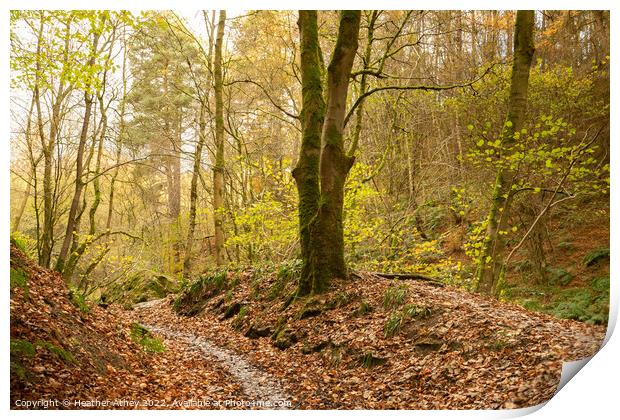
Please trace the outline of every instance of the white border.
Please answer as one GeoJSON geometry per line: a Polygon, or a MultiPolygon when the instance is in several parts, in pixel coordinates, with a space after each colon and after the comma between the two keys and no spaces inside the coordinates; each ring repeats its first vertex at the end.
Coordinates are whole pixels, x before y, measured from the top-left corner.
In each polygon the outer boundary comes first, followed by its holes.
{"type": "MultiPolygon", "coordinates": [[[[0,60],[1,64],[0,77],[4,94],[0,103],[0,117],[3,142],[0,147],[0,172],[5,174],[0,181],[0,195],[4,204],[0,207],[0,244],[0,262],[6,275],[1,291],[2,301],[5,306],[2,315],[2,341],[4,347],[2,369],[4,376],[1,393],[3,408],[8,411],[9,403],[9,373],[8,352],[9,332],[8,284],[9,194],[9,114],[9,9],[95,9],[173,9],[177,10],[218,9],[225,5],[227,9],[344,9],[348,8],[417,9],[567,9],[600,9],[611,10],[611,63],[612,85],[611,110],[616,112],[618,67],[616,58],[618,35],[616,14],[618,2],[596,0],[584,1],[569,0],[559,1],[478,1],[460,2],[441,0],[420,0],[416,1],[388,0],[379,1],[325,0],[304,1],[248,0],[209,1],[115,0],[85,2],[52,0],[44,1],[23,0],[19,1],[5,0],[0,3],[0,60]]],[[[615,276],[619,271],[619,259],[611,258],[611,304],[612,312],[606,345],[558,394],[539,410],[530,415],[532,419],[560,418],[565,419],[606,419],[618,414],[618,380],[620,360],[620,344],[616,334],[610,334],[617,320],[619,289],[615,276]]],[[[295,417],[311,419],[330,417],[335,414],[343,418],[353,418],[385,415],[394,418],[408,418],[503,418],[527,414],[531,409],[508,411],[394,411],[381,414],[369,411],[300,411],[292,413],[295,417]]],[[[611,123],[612,140],[611,149],[612,184],[611,203],[611,245],[613,257],[618,244],[618,223],[614,217],[617,213],[618,192],[617,187],[619,181],[617,173],[618,149],[615,144],[618,125],[612,114],[611,123]]],[[[265,418],[290,416],[292,412],[213,412],[195,411],[172,414],[195,418],[248,417],[265,418]]],[[[126,411],[112,412],[99,412],[89,411],[88,416],[121,417],[130,416],[168,418],[172,413],[154,411],[130,413],[126,411]]],[[[74,412],[47,412],[43,415],[51,418],[84,416],[84,411],[74,412]]],[[[25,412],[12,411],[8,414],[17,418],[39,416],[42,412],[25,412]]]]}

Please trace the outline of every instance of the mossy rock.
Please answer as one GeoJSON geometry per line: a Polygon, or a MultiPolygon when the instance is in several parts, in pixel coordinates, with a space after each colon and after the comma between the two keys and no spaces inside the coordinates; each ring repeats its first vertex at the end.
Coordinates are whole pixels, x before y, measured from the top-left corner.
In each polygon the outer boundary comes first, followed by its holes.
{"type": "Polygon", "coordinates": [[[217,295],[227,287],[227,273],[223,271],[210,276],[202,276],[185,288],[173,303],[173,308],[179,315],[188,316],[193,316],[197,315],[203,311],[207,305],[210,299],[217,295]]]}
{"type": "Polygon", "coordinates": [[[243,305],[239,302],[234,302],[234,303],[228,306],[225,311],[222,317],[220,318],[223,320],[231,318],[236,315],[240,313],[242,306],[243,305]]]}
{"type": "Polygon", "coordinates": [[[298,337],[291,329],[287,328],[282,328],[284,329],[280,330],[273,341],[274,346],[279,349],[284,350],[290,347],[298,341],[298,337]]]}
{"type": "Polygon", "coordinates": [[[244,334],[245,337],[252,339],[256,339],[269,336],[273,334],[272,327],[267,325],[268,326],[258,326],[253,323],[252,322],[244,334]]]}
{"type": "Polygon", "coordinates": [[[311,297],[306,300],[305,301],[300,309],[294,317],[301,320],[313,317],[320,315],[325,309],[328,309],[326,304],[324,300],[320,300],[315,297],[311,297]]]}
{"type": "Polygon", "coordinates": [[[331,340],[322,340],[317,343],[305,342],[301,350],[302,354],[309,354],[319,352],[323,350],[328,347],[333,346],[333,344],[331,340]]]}
{"type": "Polygon", "coordinates": [[[176,280],[163,274],[150,271],[140,271],[121,281],[118,281],[104,289],[97,303],[101,306],[106,306],[112,303],[119,303],[124,306],[130,307],[134,304],[164,298],[170,294],[178,292],[178,288],[176,280]]]}

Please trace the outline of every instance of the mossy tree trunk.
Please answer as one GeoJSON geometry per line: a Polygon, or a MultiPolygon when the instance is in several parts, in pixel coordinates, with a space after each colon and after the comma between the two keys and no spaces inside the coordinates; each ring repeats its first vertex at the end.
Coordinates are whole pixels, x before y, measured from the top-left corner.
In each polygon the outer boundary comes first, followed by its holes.
{"type": "Polygon", "coordinates": [[[315,279],[317,263],[312,231],[316,223],[320,195],[319,170],[321,147],[321,134],[325,113],[325,104],[323,97],[317,18],[317,11],[300,11],[298,21],[300,36],[300,51],[302,90],[302,109],[300,117],[302,128],[302,140],[298,162],[293,172],[293,176],[296,182],[299,199],[299,223],[301,252],[303,263],[298,292],[301,296],[311,293],[315,279]]]}
{"type": "MultiPolygon", "coordinates": [[[[502,234],[507,228],[513,188],[512,187],[514,174],[510,170],[500,168],[497,173],[492,198],[492,204],[487,220],[487,230],[478,268],[476,287],[477,291],[488,295],[497,294],[500,290],[498,284],[504,273],[504,266],[505,240],[502,234]]],[[[521,10],[517,12],[514,35],[514,55],[506,121],[501,134],[502,148],[509,148],[515,141],[515,133],[519,133],[523,125],[527,104],[527,95],[532,58],[534,53],[534,11],[521,10]]]]}
{"type": "Polygon", "coordinates": [[[324,105],[321,81],[321,62],[319,48],[316,11],[300,11],[298,21],[301,37],[302,91],[302,143],[299,160],[293,174],[298,186],[300,231],[303,265],[298,291],[299,295],[321,292],[326,289],[331,278],[347,276],[344,254],[343,211],[344,191],[344,182],[355,159],[344,151],[343,133],[350,74],[357,49],[360,18],[360,11],[341,11],[338,35],[328,70],[326,97],[328,105],[324,105]]]}
{"type": "Polygon", "coordinates": [[[224,236],[223,225],[224,203],[224,137],[223,96],[222,55],[222,48],[226,16],[226,10],[220,10],[219,17],[214,56],[214,83],[215,105],[215,160],[213,168],[213,196],[214,218],[215,250],[216,265],[221,266],[224,262],[224,236]]]}

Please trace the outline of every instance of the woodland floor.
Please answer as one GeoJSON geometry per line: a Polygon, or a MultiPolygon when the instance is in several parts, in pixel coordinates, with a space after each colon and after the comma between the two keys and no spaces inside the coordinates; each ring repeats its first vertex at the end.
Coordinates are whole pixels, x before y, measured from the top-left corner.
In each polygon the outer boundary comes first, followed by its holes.
{"type": "MultiPolygon", "coordinates": [[[[396,283],[365,274],[352,281],[342,283],[310,305],[293,304],[284,310],[277,300],[270,301],[252,293],[257,285],[242,277],[233,290],[211,297],[203,311],[192,317],[178,316],[172,308],[173,297],[138,305],[131,311],[115,305],[106,309],[94,306],[85,314],[69,301],[67,288],[57,274],[37,267],[15,248],[11,248],[11,267],[26,272],[28,279],[27,289],[11,287],[11,408],[20,408],[18,401],[52,399],[62,402],[50,408],[130,408],[128,400],[142,408],[261,408],[243,404],[258,401],[270,408],[288,400],[292,409],[321,409],[390,408],[413,409],[515,408],[539,404],[551,398],[558,385],[563,361],[577,360],[596,353],[605,334],[605,327],[558,319],[448,287],[439,287],[416,281],[407,282],[407,292],[403,304],[416,309],[400,319],[399,330],[389,338],[385,335],[386,320],[403,313],[403,305],[387,309],[383,304],[386,291],[396,283]],[[163,340],[164,353],[147,353],[130,338],[131,325],[137,321],[163,340]],[[231,317],[222,313],[231,307],[246,308],[231,317]],[[100,401],[92,407],[74,403],[79,401],[100,401]],[[278,340],[269,337],[279,325],[278,340]],[[117,406],[101,406],[101,401],[111,402],[117,406]]],[[[264,291],[276,280],[265,278],[264,291]]]]}

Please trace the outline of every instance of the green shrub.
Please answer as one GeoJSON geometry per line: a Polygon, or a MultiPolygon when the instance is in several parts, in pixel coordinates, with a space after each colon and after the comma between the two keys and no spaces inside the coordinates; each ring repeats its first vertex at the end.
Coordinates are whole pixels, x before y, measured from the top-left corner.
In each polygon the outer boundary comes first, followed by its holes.
{"type": "Polygon", "coordinates": [[[569,251],[574,249],[575,248],[573,243],[568,241],[563,241],[558,244],[558,248],[569,251]]]}
{"type": "Polygon", "coordinates": [[[431,309],[426,307],[422,307],[412,304],[407,304],[399,311],[392,312],[389,317],[384,326],[384,334],[386,338],[392,337],[399,332],[404,323],[408,320],[421,318],[422,319],[427,318],[432,315],[431,309]]]}
{"type": "Polygon", "coordinates": [[[537,311],[539,312],[544,310],[543,306],[538,300],[534,299],[528,299],[524,301],[523,300],[522,306],[527,309],[533,311],[537,311]]]}
{"type": "Polygon", "coordinates": [[[426,318],[432,314],[430,308],[425,307],[420,307],[412,304],[408,304],[403,307],[402,314],[407,318],[426,318]]]}
{"type": "Polygon", "coordinates": [[[598,277],[591,280],[590,283],[591,288],[597,292],[601,293],[606,294],[608,295],[610,290],[610,278],[608,277],[598,277]]]}
{"type": "Polygon", "coordinates": [[[173,303],[173,307],[174,311],[182,315],[189,316],[194,316],[201,312],[205,307],[208,300],[219,293],[227,287],[227,271],[223,270],[209,276],[201,276],[182,291],[173,303]]]}
{"type": "Polygon", "coordinates": [[[371,351],[367,351],[360,359],[360,363],[362,367],[369,369],[386,363],[387,360],[384,358],[374,356],[371,351]]]}
{"type": "Polygon", "coordinates": [[[277,276],[279,279],[294,280],[298,278],[301,274],[301,271],[303,263],[302,259],[294,259],[283,262],[278,269],[277,276]]]}
{"type": "Polygon", "coordinates": [[[559,318],[572,319],[592,324],[604,324],[608,322],[609,304],[609,292],[604,290],[605,284],[604,279],[598,279],[594,282],[601,290],[577,288],[563,290],[557,300],[548,306],[548,311],[559,318]]]}

